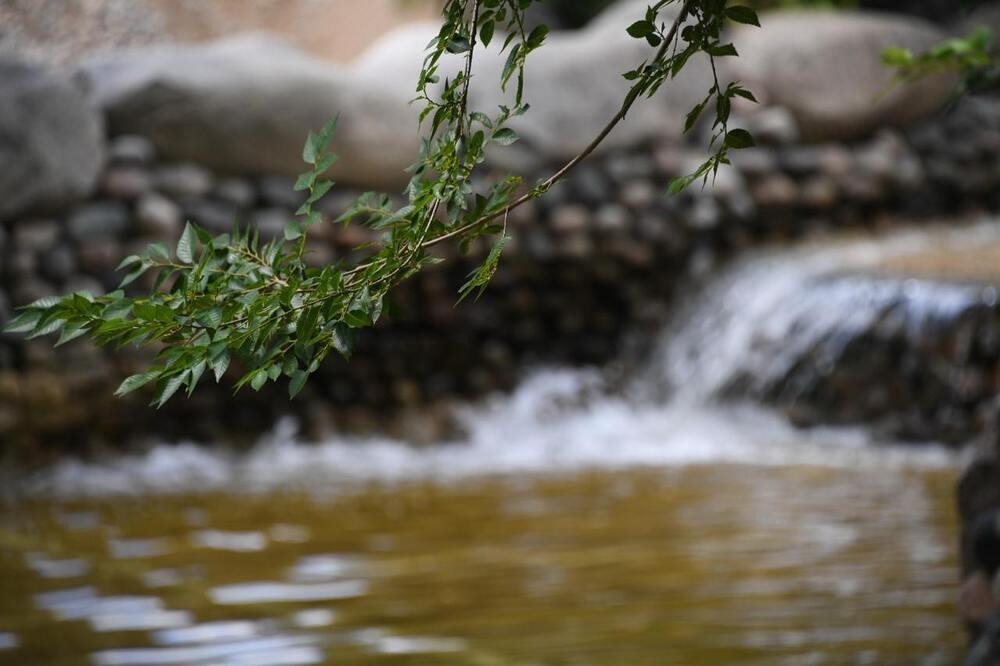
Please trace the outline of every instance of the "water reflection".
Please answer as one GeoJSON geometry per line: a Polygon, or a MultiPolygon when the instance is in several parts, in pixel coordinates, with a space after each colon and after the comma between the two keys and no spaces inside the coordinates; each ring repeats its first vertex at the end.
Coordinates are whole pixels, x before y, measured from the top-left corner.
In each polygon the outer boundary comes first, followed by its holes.
{"type": "Polygon", "coordinates": [[[848,466],[718,464],[677,468],[620,469],[553,476],[494,476],[460,481],[377,484],[323,497],[286,493],[22,503],[8,509],[0,539],[17,557],[0,558],[0,663],[110,666],[293,664],[381,665],[394,663],[645,665],[949,664],[958,661],[963,641],[953,610],[954,576],[951,468],[921,465],[848,466]],[[49,578],[37,562],[84,561],[90,566],[72,579],[49,578]],[[97,529],[73,530],[57,517],[78,510],[98,515],[97,529]],[[108,531],[117,543],[158,547],[110,549],[108,531]],[[202,524],[192,531],[192,510],[202,524]]]}

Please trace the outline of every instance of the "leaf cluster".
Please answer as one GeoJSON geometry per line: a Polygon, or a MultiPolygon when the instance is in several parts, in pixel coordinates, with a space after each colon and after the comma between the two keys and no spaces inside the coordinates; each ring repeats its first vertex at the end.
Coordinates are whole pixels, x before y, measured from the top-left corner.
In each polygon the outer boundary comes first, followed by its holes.
{"type": "MultiPolygon", "coordinates": [[[[717,0],[661,0],[650,5],[641,19],[627,27],[629,35],[646,41],[656,53],[624,75],[632,84],[621,108],[587,149],[545,180],[527,188],[517,176],[501,177],[476,190],[471,177],[492,145],[507,146],[518,140],[510,121],[529,110],[524,98],[525,67],[531,53],[544,45],[548,28],[525,29],[525,12],[536,0],[445,0],[440,31],[430,43],[414,90],[424,137],[400,206],[390,196],[373,192],[361,194],[338,219],[328,220],[315,206],[335,185],[325,176],[336,159],[329,149],[335,138],[337,118],[307,137],[302,156],[308,167],[294,185],[307,196],[281,238],[263,242],[255,230],[242,230],[235,224],[230,234],[214,235],[189,223],[172,251],[158,242],[120,262],[124,277],[119,289],[103,296],[79,293],[37,301],[23,308],[6,330],[32,337],[58,333],[57,346],[86,334],[99,344],[154,346],[157,354],[147,369],[124,380],[116,393],[120,396],[153,384],[153,404],[160,406],[183,389],[190,396],[207,373],[218,381],[238,366],[236,386],[258,389],[284,378],[293,398],[332,351],[350,357],[357,331],[377,324],[394,286],[439,260],[430,251],[438,243],[455,242],[463,250],[485,237],[491,248],[460,289],[459,301],[484,289],[494,276],[509,238],[506,217],[512,209],[543,194],[597,147],[640,97],[651,97],[698,53],[714,58],[736,56],[736,48],[720,39],[726,21],[758,25],[754,10],[717,0]],[[306,259],[310,230],[319,224],[361,224],[379,232],[380,240],[325,266],[310,266],[306,259]],[[497,85],[509,95],[509,103],[494,109],[471,109],[468,100],[476,50],[499,40],[506,60],[497,85]],[[463,68],[445,77],[442,64],[447,54],[462,56],[463,68]],[[660,17],[664,9],[676,1],[682,9],[669,27],[660,17]]],[[[727,127],[733,98],[754,99],[751,93],[734,82],[723,87],[715,75],[705,98],[687,116],[686,130],[708,109],[715,110],[713,156],[694,173],[670,183],[674,193],[728,163],[727,152],[754,144],[748,132],[727,127]]]]}

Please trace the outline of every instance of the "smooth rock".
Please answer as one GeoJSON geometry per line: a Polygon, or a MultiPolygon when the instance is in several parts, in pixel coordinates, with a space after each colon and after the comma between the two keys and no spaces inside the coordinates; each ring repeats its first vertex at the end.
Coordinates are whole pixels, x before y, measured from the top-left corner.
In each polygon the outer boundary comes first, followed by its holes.
{"type": "Polygon", "coordinates": [[[787,207],[792,206],[798,201],[798,187],[792,179],[779,173],[763,178],[753,186],[751,191],[754,202],[759,206],[768,207],[787,207]]]}
{"type": "Polygon", "coordinates": [[[92,107],[79,87],[69,77],[5,57],[0,59],[0,145],[0,219],[10,219],[33,208],[58,206],[86,196],[93,190],[104,161],[104,130],[101,116],[92,107]]]}
{"type": "Polygon", "coordinates": [[[59,246],[47,252],[43,255],[40,261],[40,265],[42,274],[45,278],[55,283],[60,284],[69,279],[76,269],[77,263],[75,254],[72,249],[66,246],[59,246]]]}
{"type": "Polygon", "coordinates": [[[771,104],[785,107],[794,117],[805,141],[848,140],[861,137],[881,126],[903,126],[925,117],[941,108],[954,90],[955,76],[948,74],[931,76],[917,82],[889,87],[894,73],[881,62],[880,53],[885,47],[898,46],[920,51],[942,40],[947,35],[929,23],[915,18],[885,13],[857,11],[801,11],[769,12],[761,18],[762,28],[741,26],[730,35],[741,57],[728,59],[728,74],[754,91],[762,91],[771,104]]]}
{"type": "Polygon", "coordinates": [[[207,169],[200,165],[192,163],[186,163],[159,167],[154,174],[154,186],[157,191],[174,197],[189,198],[203,197],[209,193],[213,186],[213,179],[211,174],[207,169]]]}
{"type": "Polygon", "coordinates": [[[965,579],[961,586],[959,594],[959,611],[964,621],[974,624],[980,624],[986,621],[990,615],[996,611],[998,607],[992,591],[991,580],[981,571],[976,571],[965,579]]]}
{"type": "Polygon", "coordinates": [[[339,113],[340,121],[331,149],[342,158],[330,171],[337,180],[373,187],[392,187],[406,183],[405,169],[418,153],[417,108],[409,105],[415,78],[405,88],[392,92],[384,80],[353,75],[334,64],[318,60],[273,37],[259,34],[234,37],[206,44],[156,46],[102,56],[83,64],[81,71],[93,87],[96,100],[106,112],[113,133],[133,133],[149,138],[164,158],[195,162],[222,172],[241,174],[280,174],[295,176],[305,170],[301,150],[309,131],[316,130],[339,113]]]}
{"type": "Polygon", "coordinates": [[[250,214],[250,223],[258,228],[261,240],[269,240],[282,238],[286,227],[293,219],[293,215],[288,209],[282,208],[267,208],[254,211],[250,214]]]}
{"type": "Polygon", "coordinates": [[[61,235],[61,229],[59,223],[53,220],[37,219],[29,219],[18,222],[14,227],[12,238],[14,247],[22,251],[43,252],[50,249],[56,245],[61,235]]]}
{"type": "Polygon", "coordinates": [[[155,192],[150,192],[142,197],[137,203],[135,209],[135,216],[140,232],[144,235],[160,240],[170,240],[178,238],[181,232],[183,219],[181,209],[174,201],[155,192]]]}
{"type": "Polygon", "coordinates": [[[139,197],[151,188],[151,179],[148,173],[142,168],[131,166],[112,166],[103,173],[99,188],[101,194],[110,198],[125,201],[131,201],[139,197]]]}
{"type": "Polygon", "coordinates": [[[71,215],[68,221],[69,234],[75,239],[80,241],[97,236],[118,236],[124,233],[128,226],[129,212],[123,204],[115,202],[94,202],[78,207],[71,215]]]}
{"type": "Polygon", "coordinates": [[[230,177],[221,179],[217,182],[212,194],[216,198],[231,204],[242,209],[246,209],[250,208],[255,204],[257,197],[257,193],[251,183],[244,178],[230,177]]]}
{"type": "Polygon", "coordinates": [[[109,147],[109,161],[113,164],[122,164],[146,166],[152,163],[156,158],[156,150],[151,141],[145,137],[133,135],[121,135],[113,138],[109,147]]]}

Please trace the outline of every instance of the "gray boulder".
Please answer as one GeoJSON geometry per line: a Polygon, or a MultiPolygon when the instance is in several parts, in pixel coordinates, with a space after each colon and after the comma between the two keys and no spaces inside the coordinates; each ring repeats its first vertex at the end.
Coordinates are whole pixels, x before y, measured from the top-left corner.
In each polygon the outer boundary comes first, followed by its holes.
{"type": "MultiPolygon", "coordinates": [[[[581,31],[552,33],[544,46],[529,57],[525,86],[525,100],[532,106],[528,114],[512,121],[511,126],[518,131],[522,141],[511,150],[492,150],[503,166],[527,171],[548,162],[568,159],[585,148],[619,109],[630,85],[621,75],[652,56],[654,51],[645,41],[632,38],[625,32],[628,25],[644,15],[648,1],[628,0],[613,6],[581,31]]],[[[659,136],[679,137],[687,111],[704,97],[710,83],[707,61],[695,58],[678,78],[667,83],[653,100],[638,100],[627,118],[603,143],[598,152],[633,145],[659,136]]],[[[378,80],[411,98],[426,44],[438,33],[439,25],[430,22],[406,26],[385,36],[355,62],[354,71],[359,77],[378,80]]],[[[492,113],[500,104],[511,104],[512,94],[499,91],[499,79],[508,54],[499,52],[504,37],[498,34],[489,48],[477,54],[470,99],[474,107],[492,113]]],[[[462,59],[450,56],[441,63],[442,79],[458,71],[462,59]]],[[[672,9],[660,14],[667,21],[671,15],[672,9]]]]}
{"type": "Polygon", "coordinates": [[[8,58],[0,59],[0,189],[0,219],[9,219],[31,209],[54,207],[89,194],[95,185],[104,160],[103,119],[90,105],[83,92],[71,79],[34,65],[8,58]]]}
{"type": "Polygon", "coordinates": [[[403,170],[411,162],[419,149],[415,112],[402,97],[387,92],[378,81],[354,77],[337,66],[309,56],[275,38],[257,34],[232,38],[205,45],[170,45],[121,52],[85,63],[81,72],[90,81],[97,101],[106,110],[112,134],[138,134],[152,140],[162,158],[194,162],[225,173],[296,175],[305,169],[301,156],[305,136],[339,113],[342,118],[331,148],[342,157],[331,173],[339,180],[366,186],[396,186],[408,180],[403,170]]]}
{"type": "Polygon", "coordinates": [[[762,28],[740,27],[730,35],[741,57],[726,59],[729,76],[744,82],[764,103],[786,107],[795,118],[803,139],[809,141],[851,140],[866,135],[879,126],[904,126],[939,110],[953,90],[955,79],[950,75],[938,75],[907,85],[891,85],[893,72],[881,63],[880,54],[885,47],[899,46],[922,50],[947,36],[931,24],[916,18],[871,12],[842,12],[801,11],[769,13],[761,17],[762,28]]]}

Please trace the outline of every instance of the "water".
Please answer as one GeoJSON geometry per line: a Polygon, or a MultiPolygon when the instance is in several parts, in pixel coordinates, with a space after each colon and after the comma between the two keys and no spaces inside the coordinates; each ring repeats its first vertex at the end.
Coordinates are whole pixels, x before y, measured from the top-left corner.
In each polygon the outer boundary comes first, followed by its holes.
{"type": "MultiPolygon", "coordinates": [[[[461,410],[465,434],[456,441],[420,448],[389,439],[300,442],[292,422],[282,423],[251,452],[239,455],[194,444],[155,447],[144,453],[87,463],[68,461],[22,481],[0,516],[0,664],[183,665],[381,664],[562,665],[670,664],[687,665],[958,664],[965,640],[953,609],[957,575],[952,490],[958,462],[954,453],[929,443],[918,447],[874,441],[865,429],[794,429],[775,414],[752,405],[719,403],[714,396],[735,366],[753,362],[751,339],[771,318],[769,309],[819,275],[911,245],[904,235],[889,243],[862,242],[785,257],[777,274],[774,255],[760,254],[709,285],[671,330],[645,377],[623,391],[610,391],[597,372],[550,369],[534,373],[514,394],[461,410]],[[741,285],[748,298],[718,297],[741,285]],[[650,386],[672,386],[668,399],[650,386]]],[[[854,307],[856,299],[791,302],[792,309],[854,307]]],[[[933,295],[925,300],[946,308],[948,300],[933,295]]]]}

